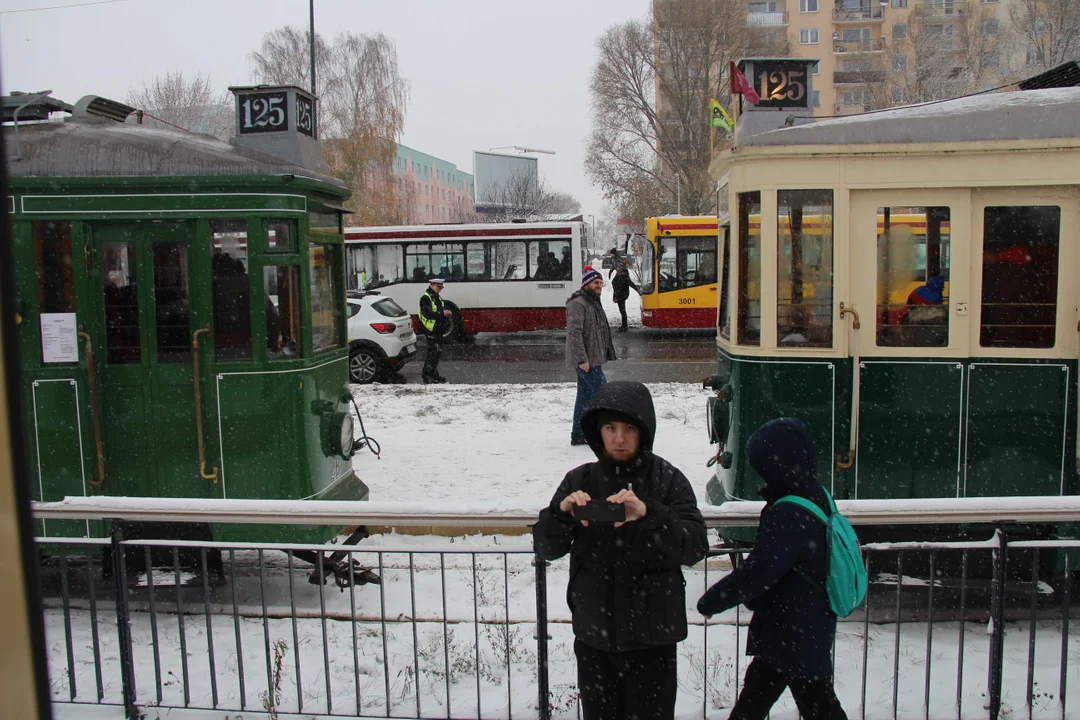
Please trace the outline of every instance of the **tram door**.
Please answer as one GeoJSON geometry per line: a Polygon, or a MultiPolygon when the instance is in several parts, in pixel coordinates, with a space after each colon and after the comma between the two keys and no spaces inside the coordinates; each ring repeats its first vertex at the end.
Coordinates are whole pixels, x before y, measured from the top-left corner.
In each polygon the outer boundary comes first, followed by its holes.
{"type": "Polygon", "coordinates": [[[101,415],[108,494],[165,497],[205,497],[205,482],[199,479],[193,393],[192,338],[192,246],[196,229],[194,222],[153,222],[95,225],[92,230],[89,260],[91,296],[95,299],[95,343],[99,372],[101,415]]]}
{"type": "MultiPolygon", "coordinates": [[[[860,362],[857,393],[843,395],[855,399],[858,422],[858,447],[854,461],[854,498],[956,497],[965,495],[962,446],[965,384],[964,361],[968,355],[968,323],[970,200],[966,191],[901,191],[852,193],[850,214],[851,304],[862,318],[858,339],[860,362]]],[[[844,318],[851,352],[856,338],[850,318],[844,318]]]]}

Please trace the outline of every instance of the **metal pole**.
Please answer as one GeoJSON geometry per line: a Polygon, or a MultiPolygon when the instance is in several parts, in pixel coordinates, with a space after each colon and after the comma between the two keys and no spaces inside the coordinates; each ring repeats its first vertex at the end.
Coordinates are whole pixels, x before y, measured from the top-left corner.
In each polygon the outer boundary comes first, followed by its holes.
{"type": "Polygon", "coordinates": [[[677,215],[681,215],[681,176],[677,171],[676,175],[677,197],[677,215]]]}
{"type": "Polygon", "coordinates": [[[536,630],[538,671],[537,675],[538,685],[538,707],[540,720],[550,720],[551,714],[551,709],[549,697],[548,652],[547,596],[546,575],[547,562],[536,555],[534,559],[536,594],[536,630]]]}
{"type": "Polygon", "coordinates": [[[993,551],[994,555],[991,606],[991,619],[992,627],[991,636],[988,686],[989,702],[989,720],[997,720],[1001,709],[1003,664],[1005,598],[1007,563],[1007,539],[1006,528],[1002,527],[998,531],[999,547],[993,551]]]}
{"type": "MultiPolygon", "coordinates": [[[[136,706],[136,691],[134,683],[134,667],[127,601],[125,563],[122,531],[119,523],[114,521],[112,525],[111,547],[113,566],[113,576],[115,585],[118,640],[118,652],[120,656],[120,664],[123,700],[125,709],[125,717],[129,720],[135,720],[142,716],[136,706]]],[[[151,567],[147,567],[147,574],[154,572],[151,567]]]]}
{"type": "Polygon", "coordinates": [[[310,0],[309,6],[310,10],[309,41],[311,94],[317,96],[316,69],[315,44],[314,0],[310,0]]]}

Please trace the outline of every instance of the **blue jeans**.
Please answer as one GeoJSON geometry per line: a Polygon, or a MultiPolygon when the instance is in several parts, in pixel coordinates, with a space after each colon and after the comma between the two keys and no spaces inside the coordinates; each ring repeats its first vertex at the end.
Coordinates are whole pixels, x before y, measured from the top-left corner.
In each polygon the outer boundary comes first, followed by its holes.
{"type": "Polygon", "coordinates": [[[581,418],[595,392],[607,381],[601,366],[591,366],[587,372],[577,367],[577,393],[574,412],[572,430],[572,439],[584,439],[581,428],[581,418]]]}

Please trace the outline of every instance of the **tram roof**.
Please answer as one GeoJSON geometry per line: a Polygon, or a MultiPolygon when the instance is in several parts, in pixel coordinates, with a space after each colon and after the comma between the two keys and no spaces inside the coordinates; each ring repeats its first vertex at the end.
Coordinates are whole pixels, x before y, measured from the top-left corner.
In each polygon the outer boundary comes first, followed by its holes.
{"type": "Polygon", "coordinates": [[[826,120],[766,132],[740,139],[742,146],[778,146],[973,142],[980,141],[1037,140],[1080,137],[1080,87],[984,94],[940,102],[934,102],[826,120]]]}
{"type": "Polygon", "coordinates": [[[19,144],[15,143],[15,127],[4,126],[5,145],[10,155],[18,151],[19,159],[8,162],[8,173],[14,177],[90,177],[111,178],[134,177],[294,176],[310,178],[344,189],[344,184],[337,179],[256,151],[198,133],[85,117],[71,117],[59,122],[18,125],[19,144]]]}

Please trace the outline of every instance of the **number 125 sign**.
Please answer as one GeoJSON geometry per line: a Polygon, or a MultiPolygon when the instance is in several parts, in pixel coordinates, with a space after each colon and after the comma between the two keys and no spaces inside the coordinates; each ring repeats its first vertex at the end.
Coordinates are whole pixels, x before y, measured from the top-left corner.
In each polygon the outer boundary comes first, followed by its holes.
{"type": "Polygon", "coordinates": [[[288,94],[284,92],[252,93],[245,96],[240,104],[240,134],[283,131],[289,129],[288,114],[288,94]]]}
{"type": "Polygon", "coordinates": [[[770,63],[758,61],[754,68],[761,100],[758,107],[807,107],[807,93],[805,64],[800,64],[795,67],[779,62],[770,63]]]}

